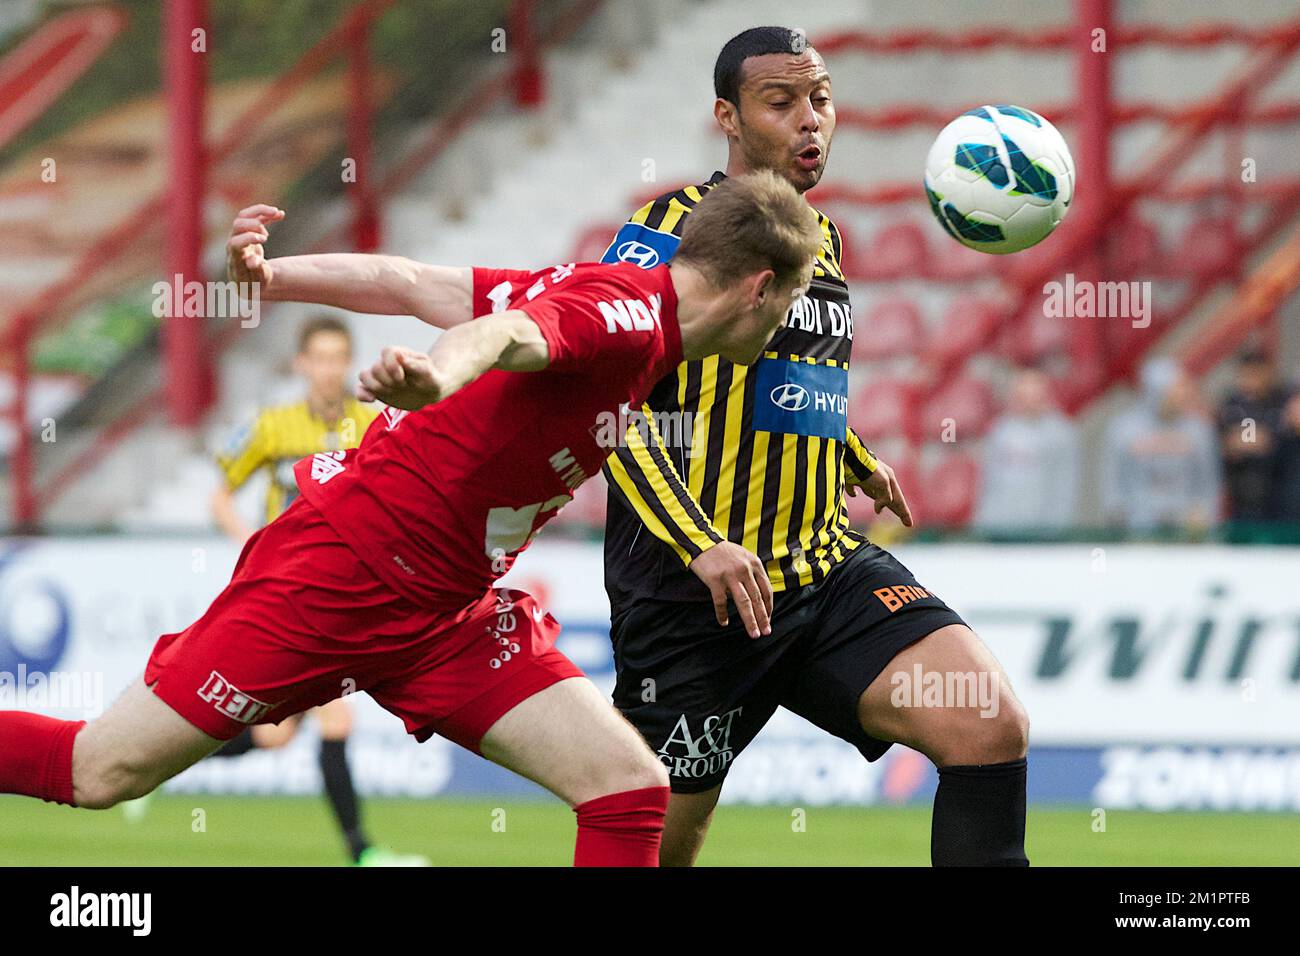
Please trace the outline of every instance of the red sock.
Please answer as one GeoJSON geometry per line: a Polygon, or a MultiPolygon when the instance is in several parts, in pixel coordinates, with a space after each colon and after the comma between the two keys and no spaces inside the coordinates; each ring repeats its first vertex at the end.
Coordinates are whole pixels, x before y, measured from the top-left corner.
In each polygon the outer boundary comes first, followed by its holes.
{"type": "Polygon", "coordinates": [[[65,721],[21,711],[0,711],[0,793],[14,793],[74,806],[72,771],[72,751],[75,736],[85,725],[85,721],[65,721]]]}
{"type": "Polygon", "coordinates": [[[588,801],[575,807],[578,826],[574,862],[574,866],[657,867],[665,814],[670,792],[669,787],[653,787],[611,794],[588,801]]]}

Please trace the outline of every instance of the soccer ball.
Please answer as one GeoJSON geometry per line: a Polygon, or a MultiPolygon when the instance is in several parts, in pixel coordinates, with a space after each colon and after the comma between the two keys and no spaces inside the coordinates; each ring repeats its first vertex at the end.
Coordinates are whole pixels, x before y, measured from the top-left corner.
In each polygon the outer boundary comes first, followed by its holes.
{"type": "Polygon", "coordinates": [[[1016,252],[1037,244],[1055,229],[1066,214],[1074,193],[1075,167],[1065,140],[1051,123],[1029,109],[1009,105],[985,106],[964,113],[942,129],[927,156],[924,183],[931,210],[947,233],[963,245],[984,252],[999,254],[1016,252]]]}

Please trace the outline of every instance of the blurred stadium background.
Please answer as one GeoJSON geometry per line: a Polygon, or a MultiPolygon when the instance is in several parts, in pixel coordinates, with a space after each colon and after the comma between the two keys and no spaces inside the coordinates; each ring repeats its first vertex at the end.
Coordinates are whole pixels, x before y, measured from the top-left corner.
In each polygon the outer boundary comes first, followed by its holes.
{"type": "MultiPolygon", "coordinates": [[[[261,405],[295,395],[289,365],[306,308],[268,304],[256,329],[233,317],[156,318],[154,282],[223,278],[222,241],[237,208],[261,200],[289,209],[268,251],[379,250],[433,262],[529,267],[599,258],[619,223],[643,201],[722,167],[726,149],[712,122],[711,64],[725,39],[761,22],[804,27],[834,78],[838,127],[825,180],[809,198],[842,228],[856,329],[849,421],[899,473],[920,522],[913,534],[850,499],[852,518],[967,617],[1003,662],[1032,718],[1029,857],[1039,863],[1296,863],[1300,857],[1300,218],[1300,17],[1288,0],[906,2],[841,0],[799,5],[763,0],[277,0],[8,1],[0,6],[0,516],[0,691],[61,717],[93,712],[138,673],[157,635],[188,625],[227,581],[238,549],[215,532],[208,505],[220,479],[212,455],[261,405]],[[1016,103],[1044,113],[1067,136],[1079,171],[1077,208],[1048,242],[1010,258],[959,248],[930,217],[920,180],[926,148],[948,119],[980,103],[1016,103]],[[1137,282],[1150,291],[1150,320],[1051,316],[1043,286],[1070,276],[1081,282],[1137,282]],[[32,697],[36,674],[76,676],[86,699],[32,697]]],[[[310,729],[283,750],[200,764],[172,782],[143,825],[0,797],[0,863],[328,863],[340,860],[322,802],[310,729]],[[212,808],[207,839],[190,832],[193,807],[212,808]]],[[[870,766],[848,746],[781,712],[732,770],[705,863],[926,863],[933,771],[925,759],[900,747],[870,766]],[[808,811],[806,832],[791,830],[793,809],[808,811]]],[[[537,790],[438,739],[418,747],[392,718],[364,698],[349,753],[377,837],[448,863],[565,862],[573,823],[537,790]],[[515,807],[506,835],[489,828],[496,807],[515,807]]],[[[566,627],[564,647],[603,687],[613,686],[600,554],[605,487],[591,481],[513,571],[510,580],[542,596],[566,627]]],[[[358,362],[390,343],[428,347],[428,332],[412,319],[351,316],[358,362]]],[[[265,474],[238,493],[249,522],[259,521],[265,474]]]]}

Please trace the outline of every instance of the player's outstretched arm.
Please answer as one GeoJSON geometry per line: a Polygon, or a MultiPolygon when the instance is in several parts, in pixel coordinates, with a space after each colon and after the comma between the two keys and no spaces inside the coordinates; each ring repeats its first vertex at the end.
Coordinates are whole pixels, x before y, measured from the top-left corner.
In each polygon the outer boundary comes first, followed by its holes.
{"type": "Polygon", "coordinates": [[[523,311],[509,310],[449,329],[438,340],[428,354],[402,347],[387,347],[378,362],[361,372],[356,394],[363,401],[381,401],[393,407],[415,410],[444,399],[492,369],[523,372],[541,371],[550,363],[548,345],[536,323],[523,311]]]}
{"type": "Polygon", "coordinates": [[[268,225],[284,218],[284,211],[264,203],[242,209],[235,219],[227,246],[227,271],[230,281],[259,284],[259,296],[269,301],[297,301],[331,306],[359,313],[414,316],[436,327],[447,328],[472,320],[472,272],[471,268],[429,265],[398,256],[341,253],[295,256],[266,259],[264,245],[269,237],[268,225]]]}

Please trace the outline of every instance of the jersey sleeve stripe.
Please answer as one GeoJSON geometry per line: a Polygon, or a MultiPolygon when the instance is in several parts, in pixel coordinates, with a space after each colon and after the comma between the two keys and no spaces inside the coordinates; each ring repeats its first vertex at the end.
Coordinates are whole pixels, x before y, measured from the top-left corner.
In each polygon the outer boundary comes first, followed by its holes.
{"type": "Polygon", "coordinates": [[[621,454],[625,448],[607,458],[605,469],[611,481],[611,488],[616,488],[646,527],[658,539],[668,544],[684,563],[688,563],[694,557],[686,548],[679,534],[675,534],[668,524],[666,517],[652,500],[643,495],[625,467],[625,460],[621,454]]]}
{"type": "Polygon", "coordinates": [[[683,485],[674,467],[663,451],[662,441],[649,406],[643,407],[652,441],[647,446],[639,429],[634,426],[627,432],[627,441],[635,462],[639,467],[658,503],[667,513],[671,528],[685,536],[696,554],[722,540],[722,536],[712,527],[707,518],[698,508],[683,485]]]}
{"type": "Polygon", "coordinates": [[[674,235],[680,237],[686,216],[691,209],[675,197],[670,200],[665,214],[657,228],[660,231],[670,232],[674,235]]]}
{"type": "Polygon", "coordinates": [[[854,477],[860,481],[866,480],[874,473],[878,465],[878,461],[853,430],[849,428],[846,435],[846,457],[848,466],[854,477]]]}

